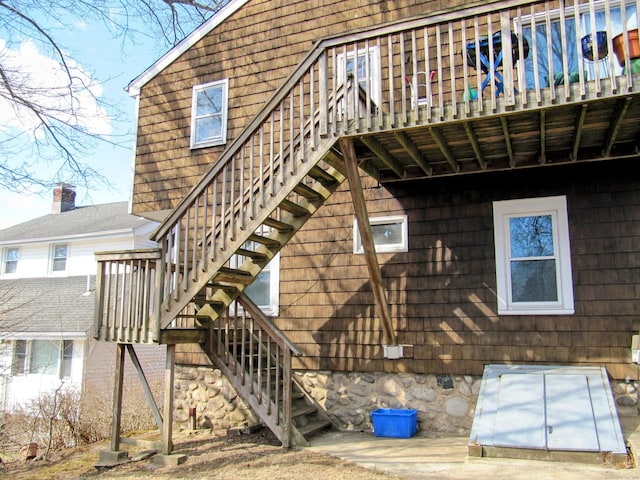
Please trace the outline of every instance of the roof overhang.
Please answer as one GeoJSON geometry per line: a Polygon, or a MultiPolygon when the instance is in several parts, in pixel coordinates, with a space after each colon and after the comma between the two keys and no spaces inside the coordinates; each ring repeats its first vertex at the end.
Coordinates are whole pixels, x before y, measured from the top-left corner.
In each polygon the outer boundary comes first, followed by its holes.
{"type": "Polygon", "coordinates": [[[242,7],[250,0],[232,0],[210,18],[199,26],[140,75],[131,81],[125,89],[131,97],[138,97],[141,88],[191,47],[242,7]]]}

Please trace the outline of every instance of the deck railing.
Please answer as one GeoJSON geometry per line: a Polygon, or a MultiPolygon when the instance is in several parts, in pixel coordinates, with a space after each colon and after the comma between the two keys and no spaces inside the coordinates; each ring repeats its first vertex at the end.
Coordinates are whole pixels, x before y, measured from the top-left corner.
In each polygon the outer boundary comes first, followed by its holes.
{"type": "Polygon", "coordinates": [[[159,324],[156,292],[159,281],[157,263],[160,258],[160,249],[146,249],[121,252],[104,252],[96,254],[98,269],[96,280],[96,292],[94,337],[106,341],[125,343],[156,343],[159,338],[159,324]]]}

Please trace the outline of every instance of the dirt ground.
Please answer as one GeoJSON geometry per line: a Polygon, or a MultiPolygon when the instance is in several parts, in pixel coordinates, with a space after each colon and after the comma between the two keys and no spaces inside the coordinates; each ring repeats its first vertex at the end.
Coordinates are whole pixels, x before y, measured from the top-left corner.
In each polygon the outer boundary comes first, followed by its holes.
{"type": "MultiPolygon", "coordinates": [[[[267,429],[246,435],[223,436],[204,431],[185,433],[175,433],[174,438],[174,452],[187,455],[186,462],[176,467],[157,466],[152,459],[131,462],[108,469],[98,470],[95,466],[99,458],[99,451],[109,445],[105,443],[86,446],[51,455],[49,460],[38,459],[0,464],[0,478],[15,480],[55,480],[86,479],[97,480],[153,478],[157,480],[199,479],[268,480],[291,480],[295,479],[314,480],[371,480],[402,480],[398,477],[379,473],[335,458],[300,449],[283,450],[275,438],[267,429]]],[[[139,452],[132,447],[123,446],[132,457],[139,452]]]]}

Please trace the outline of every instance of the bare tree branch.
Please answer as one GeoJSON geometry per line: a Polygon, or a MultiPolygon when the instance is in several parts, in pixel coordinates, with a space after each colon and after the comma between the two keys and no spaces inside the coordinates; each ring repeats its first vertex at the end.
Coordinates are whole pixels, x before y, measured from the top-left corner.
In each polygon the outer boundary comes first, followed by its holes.
{"type": "Polygon", "coordinates": [[[56,27],[57,18],[73,19],[101,23],[114,37],[121,39],[121,49],[126,41],[135,42],[144,37],[163,40],[163,50],[177,43],[193,29],[226,4],[230,0],[0,0],[0,109],[11,115],[12,122],[0,123],[0,189],[17,192],[39,188],[47,188],[61,180],[88,187],[94,184],[108,184],[108,180],[84,160],[94,151],[100,141],[118,145],[105,131],[99,131],[94,120],[99,116],[108,124],[117,118],[117,107],[105,102],[97,89],[99,82],[70,56],[69,51],[58,39],[56,27]],[[47,85],[38,84],[19,64],[21,56],[17,49],[29,44],[55,66],[65,80],[57,84],[47,85]],[[86,104],[92,104],[97,111],[86,111],[86,104]]]}

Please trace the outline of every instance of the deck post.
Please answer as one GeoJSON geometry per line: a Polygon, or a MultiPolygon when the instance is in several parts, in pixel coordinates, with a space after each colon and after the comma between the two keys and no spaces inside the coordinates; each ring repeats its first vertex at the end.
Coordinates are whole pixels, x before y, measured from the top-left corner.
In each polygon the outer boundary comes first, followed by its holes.
{"type": "Polygon", "coordinates": [[[173,448],[172,436],[174,397],[174,374],[175,368],[176,344],[167,344],[166,349],[165,375],[164,398],[164,417],[162,427],[162,452],[154,457],[154,463],[167,466],[177,466],[187,460],[185,455],[176,455],[172,454],[173,448]]]}
{"type": "Polygon", "coordinates": [[[114,387],[112,416],[110,450],[101,450],[99,454],[99,465],[106,466],[113,466],[128,461],[128,455],[126,451],[120,451],[120,439],[121,419],[124,375],[125,346],[121,343],[117,343],[116,348],[116,358],[114,387]]]}
{"type": "Polygon", "coordinates": [[[397,345],[397,341],[390,316],[387,302],[382,283],[382,277],[376,254],[370,223],[358,171],[357,160],[352,139],[343,137],[339,141],[344,161],[359,231],[368,268],[378,315],[381,321],[386,344],[393,346],[397,345]]]}

